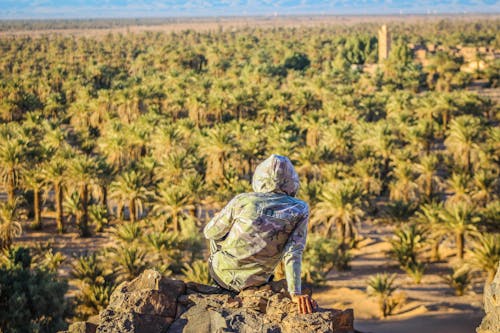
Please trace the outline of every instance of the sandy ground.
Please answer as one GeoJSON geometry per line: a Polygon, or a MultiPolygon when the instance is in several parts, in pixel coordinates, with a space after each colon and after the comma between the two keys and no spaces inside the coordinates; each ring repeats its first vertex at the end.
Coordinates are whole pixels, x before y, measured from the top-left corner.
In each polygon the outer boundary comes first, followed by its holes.
{"type": "Polygon", "coordinates": [[[455,314],[437,313],[435,314],[427,314],[405,319],[392,319],[387,321],[365,320],[356,320],[355,325],[356,329],[362,332],[366,333],[370,332],[375,333],[461,333],[474,333],[476,328],[481,323],[482,314],[460,313],[455,314]]]}
{"type": "MultiPolygon", "coordinates": [[[[483,278],[479,276],[475,278],[471,289],[463,296],[455,296],[452,289],[442,280],[442,276],[451,271],[450,264],[444,261],[430,264],[422,280],[421,284],[417,285],[402,271],[398,269],[396,263],[385,255],[390,246],[385,240],[390,234],[390,229],[382,227],[364,227],[365,231],[360,234],[368,238],[362,242],[360,249],[354,251],[355,258],[352,262],[352,269],[348,272],[331,272],[326,286],[315,290],[314,297],[322,307],[353,308],[355,316],[355,328],[362,332],[385,333],[397,332],[412,333],[472,333],[479,324],[483,315],[482,304],[482,293],[484,282],[483,278]],[[396,284],[398,288],[396,292],[405,300],[403,305],[398,308],[393,316],[380,320],[376,300],[366,295],[366,281],[370,275],[383,272],[397,273],[396,284]]],[[[452,253],[445,247],[441,249],[442,256],[453,262],[452,253]]]]}
{"type": "MultiPolygon", "coordinates": [[[[441,276],[451,271],[449,261],[453,262],[453,253],[443,245],[441,253],[448,260],[430,264],[421,284],[417,285],[402,271],[398,269],[396,263],[387,256],[388,244],[385,240],[391,235],[391,229],[387,227],[362,226],[361,236],[366,238],[360,243],[359,249],[353,251],[354,258],[351,263],[352,269],[346,272],[331,272],[325,286],[314,289],[313,296],[322,307],[345,309],[353,307],[355,316],[355,329],[365,333],[390,333],[394,332],[415,333],[473,333],[483,317],[482,302],[483,278],[477,275],[471,289],[463,296],[455,296],[452,289],[443,281],[441,276]],[[395,312],[395,314],[385,319],[379,319],[376,300],[366,296],[366,281],[370,275],[382,272],[397,273],[397,292],[405,301],[395,312]]],[[[44,221],[45,227],[43,232],[33,232],[25,224],[24,235],[15,242],[21,244],[33,244],[50,241],[56,251],[60,251],[68,257],[104,247],[109,244],[109,239],[103,234],[89,238],[80,239],[74,229],[63,235],[56,235],[54,220],[44,221]]],[[[68,277],[70,269],[69,259],[59,269],[60,276],[68,277]]],[[[70,285],[70,295],[75,291],[75,287],[70,285]]]]}

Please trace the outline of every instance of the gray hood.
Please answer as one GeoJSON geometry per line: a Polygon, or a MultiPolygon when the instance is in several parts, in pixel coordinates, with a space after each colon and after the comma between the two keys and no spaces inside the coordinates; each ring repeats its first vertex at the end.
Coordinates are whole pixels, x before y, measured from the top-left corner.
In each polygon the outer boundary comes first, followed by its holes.
{"type": "Polygon", "coordinates": [[[252,183],[253,190],[256,192],[266,193],[270,192],[279,193],[283,193],[291,196],[295,196],[299,187],[299,178],[290,160],[286,157],[273,154],[268,158],[257,166],[254,173],[252,183]]]}

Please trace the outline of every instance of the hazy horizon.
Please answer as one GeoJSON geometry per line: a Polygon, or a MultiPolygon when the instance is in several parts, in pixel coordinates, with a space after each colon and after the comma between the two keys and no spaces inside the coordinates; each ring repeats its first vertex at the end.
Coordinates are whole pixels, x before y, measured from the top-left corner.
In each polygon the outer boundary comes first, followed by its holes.
{"type": "Polygon", "coordinates": [[[317,0],[282,0],[278,1],[264,0],[192,0],[188,1],[168,0],[164,1],[148,0],[137,1],[125,0],[71,0],[67,1],[59,0],[3,0],[0,6],[0,19],[73,19],[138,18],[193,18],[216,17],[273,16],[308,15],[408,15],[431,14],[435,15],[458,14],[495,14],[500,13],[500,1],[490,0],[463,0],[423,1],[416,2],[405,0],[364,0],[352,1],[340,0],[333,1],[317,0]]]}

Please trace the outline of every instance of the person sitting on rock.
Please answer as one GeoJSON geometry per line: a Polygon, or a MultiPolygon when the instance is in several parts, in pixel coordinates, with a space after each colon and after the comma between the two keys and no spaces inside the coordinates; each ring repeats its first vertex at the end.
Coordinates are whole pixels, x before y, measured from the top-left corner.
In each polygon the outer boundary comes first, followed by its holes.
{"type": "Polygon", "coordinates": [[[301,284],[301,274],[302,256],[306,241],[309,212],[308,205],[295,197],[299,187],[299,178],[290,160],[285,156],[273,155],[258,165],[253,176],[252,185],[254,192],[240,194],[233,198],[204,228],[204,235],[210,242],[209,272],[212,277],[219,286],[225,289],[238,292],[246,288],[263,285],[271,280],[276,267],[282,260],[289,293],[298,306],[299,313],[312,313],[317,304],[307,295],[302,295],[301,284]]]}

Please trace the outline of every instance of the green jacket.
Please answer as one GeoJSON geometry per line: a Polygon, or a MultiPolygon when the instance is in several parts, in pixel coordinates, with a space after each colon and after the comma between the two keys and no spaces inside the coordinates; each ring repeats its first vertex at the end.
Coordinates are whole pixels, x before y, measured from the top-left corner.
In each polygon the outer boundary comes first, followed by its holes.
{"type": "Polygon", "coordinates": [[[298,176],[288,158],[277,155],[273,155],[256,167],[252,183],[255,192],[241,194],[232,199],[204,228],[205,237],[211,241],[211,255],[209,261],[211,273],[216,281],[237,291],[253,286],[261,285],[267,282],[273,273],[280,260],[284,262],[288,291],[293,294],[301,294],[301,267],[302,255],[306,241],[309,212],[308,206],[305,202],[294,197],[299,187],[298,176]]]}

